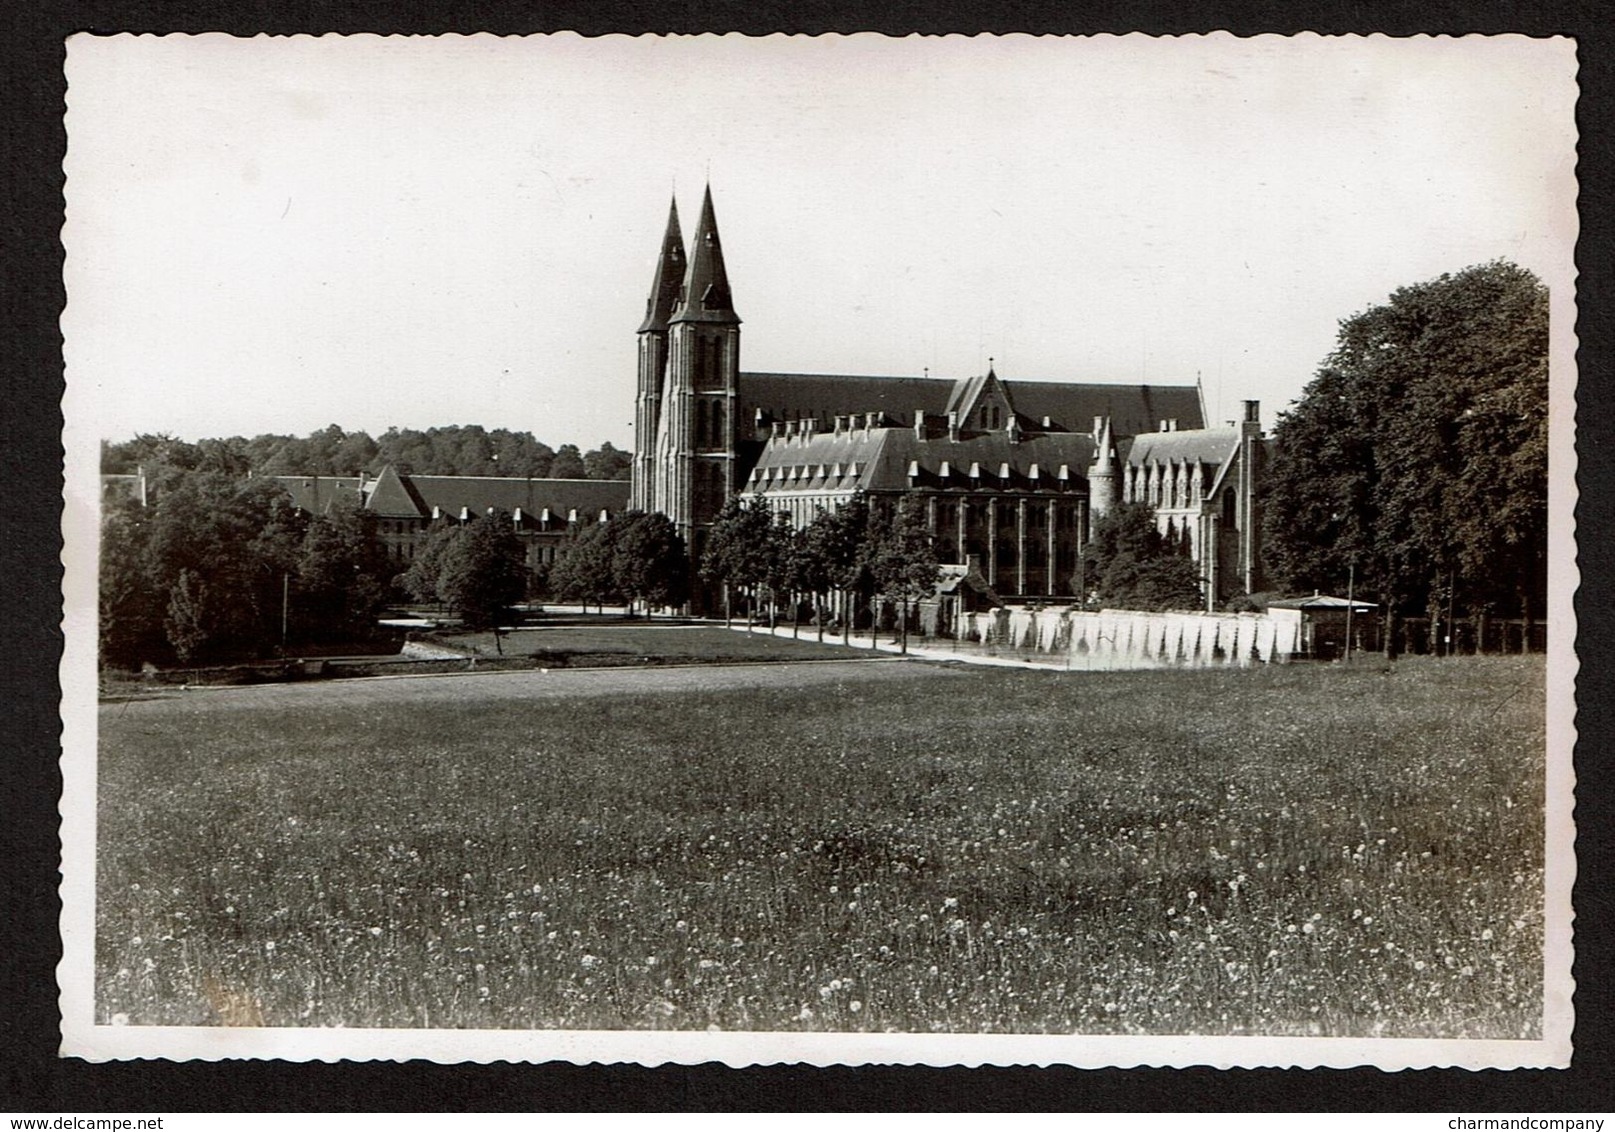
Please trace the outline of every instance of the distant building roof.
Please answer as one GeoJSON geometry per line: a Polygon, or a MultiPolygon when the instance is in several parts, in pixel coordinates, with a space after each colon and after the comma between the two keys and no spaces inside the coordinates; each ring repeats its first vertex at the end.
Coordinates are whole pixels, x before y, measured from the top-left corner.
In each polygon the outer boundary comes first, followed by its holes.
{"type": "Polygon", "coordinates": [[[366,482],[361,477],[343,476],[306,476],[280,475],[273,478],[288,491],[298,509],[317,515],[325,514],[335,502],[340,499],[355,504],[363,504],[363,488],[366,482]]]}
{"type": "Polygon", "coordinates": [[[1033,434],[1013,443],[1004,432],[987,432],[952,440],[944,436],[920,439],[910,428],[857,428],[770,439],[763,449],[745,491],[894,491],[918,485],[1058,490],[1067,483],[1082,481],[1094,454],[1093,437],[1084,433],[1033,434]],[[978,471],[980,483],[972,484],[971,469],[978,471]],[[1066,481],[1059,480],[1060,468],[1066,468],[1066,481]],[[1008,484],[1000,473],[1009,470],[1008,484]]]}
{"type": "Polygon", "coordinates": [[[1137,467],[1150,463],[1203,463],[1218,466],[1237,452],[1241,436],[1238,427],[1223,426],[1214,428],[1140,433],[1133,437],[1127,453],[1127,464],[1137,467]]]}
{"type": "Polygon", "coordinates": [[[519,507],[525,517],[539,517],[546,508],[552,516],[563,521],[574,509],[581,517],[626,511],[630,486],[627,480],[607,480],[458,476],[403,475],[389,465],[377,477],[275,476],[290,493],[296,506],[313,514],[324,514],[337,499],[363,500],[364,508],[383,518],[429,519],[435,516],[484,515],[491,509],[514,513],[519,507]]]}
{"type": "MultiPolygon", "coordinates": [[[[911,426],[915,410],[943,416],[954,401],[963,402],[985,382],[985,377],[959,380],[935,377],[742,372],[739,376],[739,427],[750,428],[760,412],[764,421],[813,418],[826,425],[833,416],[882,411],[896,425],[911,426]]],[[[1109,416],[1117,436],[1156,431],[1162,420],[1176,420],[1181,429],[1198,429],[1204,424],[1199,390],[1195,385],[1139,385],[1016,380],[999,377],[1019,417],[1029,428],[1041,428],[1046,417],[1054,430],[1090,433],[1094,417],[1109,416]]]]}
{"type": "Polygon", "coordinates": [[[627,509],[630,484],[625,480],[553,479],[503,477],[415,476],[404,477],[421,503],[425,516],[430,517],[435,507],[442,515],[458,517],[463,510],[470,514],[483,514],[490,508],[510,512],[520,508],[526,516],[538,516],[546,507],[552,515],[563,519],[574,509],[581,516],[598,516],[602,510],[615,514],[627,509]]]}

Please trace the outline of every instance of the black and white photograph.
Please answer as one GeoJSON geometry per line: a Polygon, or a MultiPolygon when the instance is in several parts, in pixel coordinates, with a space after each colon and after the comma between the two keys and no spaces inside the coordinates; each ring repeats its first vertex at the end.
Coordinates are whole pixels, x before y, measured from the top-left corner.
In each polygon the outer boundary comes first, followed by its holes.
{"type": "Polygon", "coordinates": [[[1569,38],[1320,36],[76,36],[67,42],[62,966],[63,1053],[90,1058],[1139,1066],[1558,1067],[1572,1058],[1576,52],[1569,38]]]}

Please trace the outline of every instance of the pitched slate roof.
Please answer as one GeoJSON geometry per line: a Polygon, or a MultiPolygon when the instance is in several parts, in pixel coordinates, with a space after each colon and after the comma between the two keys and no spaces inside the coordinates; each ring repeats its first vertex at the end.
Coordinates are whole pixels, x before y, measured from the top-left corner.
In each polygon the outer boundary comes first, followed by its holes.
{"type": "MultiPolygon", "coordinates": [[[[985,384],[985,376],[963,382],[937,377],[885,376],[743,372],[739,376],[739,413],[736,424],[743,430],[752,427],[760,409],[764,422],[815,417],[824,428],[833,417],[880,410],[897,426],[911,426],[915,410],[944,415],[957,390],[962,397],[972,385],[985,384]]],[[[1111,416],[1116,436],[1155,431],[1162,420],[1177,420],[1180,429],[1199,429],[1204,423],[1199,390],[1195,385],[1136,385],[1013,380],[999,377],[1024,427],[1038,430],[1046,416],[1052,429],[1090,433],[1094,417],[1111,416]]]]}
{"type": "Polygon", "coordinates": [[[627,510],[630,484],[625,480],[549,479],[533,478],[411,475],[404,477],[421,503],[425,517],[430,517],[435,507],[442,516],[458,518],[463,510],[469,514],[484,514],[490,508],[514,513],[519,507],[525,517],[537,517],[547,508],[553,518],[563,520],[575,509],[581,519],[605,511],[615,514],[627,510]]]}
{"type": "MultiPolygon", "coordinates": [[[[436,508],[439,515],[457,519],[462,514],[481,515],[492,509],[514,513],[519,507],[525,519],[537,519],[547,508],[553,520],[564,521],[574,509],[580,517],[597,517],[602,510],[615,515],[628,509],[629,481],[605,480],[458,476],[401,475],[390,465],[375,478],[364,482],[364,506],[381,518],[431,519],[436,508]]],[[[360,499],[360,479],[353,477],[278,476],[298,507],[313,514],[323,514],[338,498],[360,499]]]]}
{"type": "Polygon", "coordinates": [[[982,433],[955,441],[943,437],[920,439],[910,429],[880,428],[815,433],[812,437],[773,438],[764,446],[745,491],[900,491],[913,485],[937,488],[977,488],[1024,491],[1060,491],[1085,485],[1085,474],[1095,452],[1092,436],[1079,433],[1052,433],[1028,436],[1013,444],[1003,432],[982,433]],[[1066,467],[1067,479],[1059,480],[1060,467],[1066,467]],[[980,474],[975,480],[969,475],[974,467],[980,474]]]}
{"type": "Polygon", "coordinates": [[[1199,429],[1204,424],[1199,387],[1192,385],[1073,383],[1002,379],[1019,418],[1037,428],[1044,417],[1049,417],[1055,427],[1089,433],[1094,417],[1111,417],[1113,435],[1123,436],[1156,431],[1161,420],[1177,420],[1181,429],[1199,429]]]}
{"type": "Polygon", "coordinates": [[[367,508],[382,517],[397,518],[415,518],[429,515],[429,509],[425,508],[419,497],[410,487],[408,478],[399,475],[393,465],[388,464],[367,490],[367,508]]]}
{"type": "Polygon", "coordinates": [[[1219,467],[1238,450],[1241,434],[1237,427],[1222,426],[1217,428],[1141,433],[1133,438],[1126,457],[1127,464],[1137,467],[1152,463],[1203,463],[1219,467]]]}
{"type": "Polygon", "coordinates": [[[338,498],[358,505],[364,499],[361,490],[363,482],[360,477],[330,476],[300,476],[280,475],[273,478],[290,493],[296,507],[311,514],[325,514],[338,498]]]}
{"type": "Polygon", "coordinates": [[[883,377],[846,375],[743,372],[739,374],[739,407],[736,427],[749,428],[761,409],[764,421],[794,420],[814,417],[825,427],[834,416],[880,411],[897,424],[911,426],[915,409],[938,414],[944,412],[954,382],[950,379],[923,377],[883,377]]]}

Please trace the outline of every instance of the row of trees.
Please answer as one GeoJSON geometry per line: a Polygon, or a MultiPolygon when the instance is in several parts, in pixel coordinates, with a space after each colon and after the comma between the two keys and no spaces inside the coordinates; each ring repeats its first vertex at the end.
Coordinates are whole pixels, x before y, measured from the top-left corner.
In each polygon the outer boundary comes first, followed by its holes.
{"type": "Polygon", "coordinates": [[[373,631],[375,618],[391,590],[391,572],[376,537],[373,516],[351,508],[311,517],[297,510],[286,492],[270,480],[243,480],[212,471],[186,477],[148,509],[130,500],[110,501],[103,519],[100,571],[100,644],[103,661],[119,666],[145,662],[189,664],[267,656],[286,640],[312,641],[363,637],[373,631]]]}
{"type": "Polygon", "coordinates": [[[267,433],[254,437],[207,438],[193,443],[162,434],[138,436],[122,443],[102,443],[102,472],[129,474],[142,467],[162,481],[206,470],[228,475],[355,475],[362,470],[373,475],[391,463],[403,474],[576,478],[620,480],[629,478],[632,455],[607,442],[586,453],[571,443],[552,449],[528,432],[470,426],[451,426],[424,430],[391,428],[377,439],[362,431],[347,432],[334,424],[303,437],[267,433]]]}
{"type": "Polygon", "coordinates": [[[377,618],[387,605],[408,598],[447,605],[472,629],[497,625],[527,595],[532,580],[526,568],[524,548],[507,514],[495,514],[460,523],[446,522],[432,532],[407,571],[396,575],[377,535],[374,515],[347,505],[313,517],[296,509],[287,493],[270,480],[238,480],[212,472],[188,477],[148,509],[128,500],[111,502],[104,517],[100,582],[100,644],[103,663],[127,667],[145,663],[190,665],[256,659],[312,643],[365,641],[375,635],[377,618]]]}
{"type": "MultiPolygon", "coordinates": [[[[874,506],[861,494],[835,512],[820,510],[808,526],[794,530],[783,516],[773,518],[761,498],[749,504],[732,500],[714,524],[701,565],[702,578],[745,597],[748,609],[767,608],[773,621],[781,604],[805,594],[820,625],[830,616],[847,625],[853,612],[847,608],[829,609],[830,602],[868,601],[875,594],[895,602],[904,612],[901,622],[906,625],[915,602],[935,596],[940,561],[920,499],[910,496],[874,506]]],[[[1083,553],[1083,574],[1072,582],[1094,603],[1112,607],[1149,609],[1194,608],[1201,602],[1200,572],[1190,557],[1159,531],[1154,509],[1145,503],[1117,505],[1098,521],[1083,553]]]]}
{"type": "Polygon", "coordinates": [[[1336,346],[1298,402],[1278,419],[1275,456],[1266,479],[1264,539],[1265,564],[1280,587],[1343,593],[1348,585],[1380,602],[1393,615],[1428,611],[1439,621],[1458,613],[1536,618],[1544,606],[1547,574],[1548,294],[1535,275],[1508,262],[1494,262],[1396,291],[1388,302],[1342,321],[1336,346]]]}
{"type": "Polygon", "coordinates": [[[683,605],[689,598],[690,584],[687,546],[669,518],[659,513],[629,511],[601,524],[593,524],[579,529],[549,572],[546,589],[557,597],[589,604],[625,602],[631,608],[637,604],[649,610],[683,605]]]}
{"type": "Polygon", "coordinates": [[[771,514],[764,499],[729,501],[712,526],[700,566],[701,579],[723,590],[726,602],[741,595],[750,620],[759,609],[767,608],[771,625],[777,623],[782,603],[799,613],[798,598],[806,598],[822,640],[826,622],[833,619],[849,630],[859,605],[866,605],[878,595],[896,603],[905,646],[909,615],[916,601],[934,596],[940,574],[938,559],[919,499],[904,496],[895,506],[873,505],[861,493],[833,512],[820,508],[809,525],[795,529],[785,516],[771,514]]]}

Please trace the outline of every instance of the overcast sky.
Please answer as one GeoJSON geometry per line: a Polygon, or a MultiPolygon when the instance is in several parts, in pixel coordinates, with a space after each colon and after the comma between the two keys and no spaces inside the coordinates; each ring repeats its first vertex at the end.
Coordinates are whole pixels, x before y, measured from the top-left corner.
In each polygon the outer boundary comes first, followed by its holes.
{"type": "Polygon", "coordinates": [[[1566,278],[1574,233],[1571,45],[1530,39],[1108,38],[268,38],[76,38],[69,43],[67,349],[70,410],[91,433],[119,439],[150,430],[197,436],[467,424],[530,430],[547,443],[631,444],[637,329],[674,187],[688,238],[709,175],[742,333],[742,369],[963,376],[987,367],[1010,379],[1191,383],[1200,375],[1213,419],[1232,417],[1241,398],[1261,399],[1266,421],[1299,394],[1334,341],[1337,322],[1406,285],[1502,256],[1550,278],[1566,278]]]}

